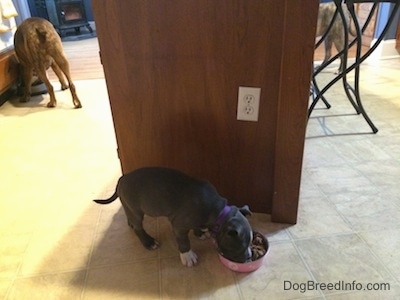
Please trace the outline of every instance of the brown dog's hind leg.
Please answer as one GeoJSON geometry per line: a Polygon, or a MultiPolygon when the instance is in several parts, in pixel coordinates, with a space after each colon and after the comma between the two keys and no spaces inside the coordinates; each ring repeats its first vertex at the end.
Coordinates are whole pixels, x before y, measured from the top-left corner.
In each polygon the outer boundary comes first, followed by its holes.
{"type": "Polygon", "coordinates": [[[46,86],[48,93],[50,97],[50,101],[48,102],[47,107],[51,108],[55,107],[57,103],[56,100],[53,87],[47,77],[46,70],[44,67],[41,68],[40,69],[38,65],[35,69],[37,73],[37,75],[40,79],[46,86]]]}
{"type": "Polygon", "coordinates": [[[31,67],[23,66],[22,69],[22,81],[24,86],[23,95],[20,99],[20,102],[27,102],[30,100],[31,88],[31,82],[33,74],[33,70],[31,67]]]}
{"type": "Polygon", "coordinates": [[[324,43],[325,51],[325,55],[324,59],[322,63],[323,65],[328,62],[331,57],[332,42],[331,37],[329,34],[325,39],[324,43]]]}
{"type": "Polygon", "coordinates": [[[51,66],[52,69],[58,78],[61,85],[61,89],[64,90],[68,89],[69,86],[67,84],[63,75],[62,71],[57,64],[53,61],[52,65],[51,66]]]}
{"type": "Polygon", "coordinates": [[[61,56],[58,56],[55,62],[64,74],[67,79],[70,90],[72,97],[73,103],[76,109],[77,108],[81,108],[82,106],[80,101],[76,93],[76,90],[70,75],[69,64],[65,57],[61,56]]]}
{"type": "MultiPolygon", "coordinates": [[[[335,47],[338,53],[339,52],[343,50],[345,46],[344,39],[344,33],[337,37],[337,38],[334,42],[335,47]]],[[[340,57],[340,65],[337,72],[334,74],[341,74],[344,70],[344,57],[343,53],[340,57]]]]}

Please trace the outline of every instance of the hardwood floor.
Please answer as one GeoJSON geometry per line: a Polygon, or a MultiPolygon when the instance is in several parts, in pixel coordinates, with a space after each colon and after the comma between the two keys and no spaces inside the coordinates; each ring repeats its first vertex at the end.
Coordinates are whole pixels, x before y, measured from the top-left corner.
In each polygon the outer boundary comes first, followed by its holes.
{"type": "MultiPolygon", "coordinates": [[[[97,37],[84,40],[74,41],[69,41],[63,42],[64,51],[66,55],[70,65],[71,76],[73,81],[78,80],[82,80],[104,78],[104,74],[102,65],[100,60],[99,51],[99,47],[97,37]]],[[[54,73],[51,69],[48,72],[49,79],[52,81],[59,81],[54,73]]]]}

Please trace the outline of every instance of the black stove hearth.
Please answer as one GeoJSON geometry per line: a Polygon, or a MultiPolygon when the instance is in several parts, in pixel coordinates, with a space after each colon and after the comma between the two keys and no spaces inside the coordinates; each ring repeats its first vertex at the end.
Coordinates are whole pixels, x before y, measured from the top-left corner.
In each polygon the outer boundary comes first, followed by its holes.
{"type": "Polygon", "coordinates": [[[87,19],[84,0],[34,0],[34,5],[38,16],[43,17],[49,20],[54,26],[59,33],[62,38],[66,36],[66,32],[69,30],[74,29],[76,34],[80,34],[81,27],[86,27],[91,35],[93,31],[87,19]]]}

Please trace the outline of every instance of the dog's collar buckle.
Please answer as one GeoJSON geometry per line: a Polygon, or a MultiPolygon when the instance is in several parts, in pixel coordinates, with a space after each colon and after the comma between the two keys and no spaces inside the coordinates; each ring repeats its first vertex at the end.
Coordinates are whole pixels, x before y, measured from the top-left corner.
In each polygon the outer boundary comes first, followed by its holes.
{"type": "Polygon", "coordinates": [[[211,235],[214,239],[220,230],[228,215],[231,210],[231,206],[225,205],[225,206],[221,212],[219,214],[211,230],[211,235]]]}

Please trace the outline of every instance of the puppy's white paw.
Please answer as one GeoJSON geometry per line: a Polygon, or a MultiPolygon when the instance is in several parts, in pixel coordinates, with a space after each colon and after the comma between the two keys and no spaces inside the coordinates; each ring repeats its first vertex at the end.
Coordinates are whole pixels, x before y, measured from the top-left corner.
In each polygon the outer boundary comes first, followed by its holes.
{"type": "Polygon", "coordinates": [[[192,250],[188,250],[190,251],[184,253],[180,253],[180,256],[182,264],[186,266],[191,267],[197,263],[197,256],[192,250]]]}

